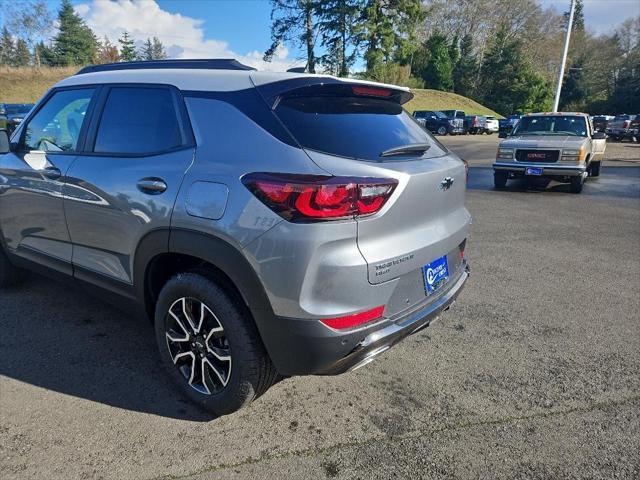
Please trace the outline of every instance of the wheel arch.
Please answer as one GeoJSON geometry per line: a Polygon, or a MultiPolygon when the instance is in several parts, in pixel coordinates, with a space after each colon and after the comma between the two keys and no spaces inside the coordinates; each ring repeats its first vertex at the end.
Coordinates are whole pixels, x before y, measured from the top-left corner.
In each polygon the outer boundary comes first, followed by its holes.
{"type": "Polygon", "coordinates": [[[249,262],[237,248],[219,237],[195,231],[178,229],[152,231],[139,244],[135,258],[134,273],[134,281],[138,298],[144,305],[146,312],[150,319],[154,319],[155,302],[160,290],[169,278],[177,273],[187,271],[199,271],[222,284],[225,288],[251,311],[259,310],[273,313],[270,303],[257,274],[249,262]]]}

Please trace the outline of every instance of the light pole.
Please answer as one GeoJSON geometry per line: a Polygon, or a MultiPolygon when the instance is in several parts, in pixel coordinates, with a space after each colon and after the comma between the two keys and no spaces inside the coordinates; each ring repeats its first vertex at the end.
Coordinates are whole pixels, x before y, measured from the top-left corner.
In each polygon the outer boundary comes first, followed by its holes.
{"type": "Polygon", "coordinates": [[[567,30],[560,69],[556,90],[554,103],[553,108],[554,113],[558,111],[560,97],[565,69],[565,65],[567,57],[571,34],[574,15],[575,7],[575,0],[571,0],[571,4],[568,25],[567,30]]]}

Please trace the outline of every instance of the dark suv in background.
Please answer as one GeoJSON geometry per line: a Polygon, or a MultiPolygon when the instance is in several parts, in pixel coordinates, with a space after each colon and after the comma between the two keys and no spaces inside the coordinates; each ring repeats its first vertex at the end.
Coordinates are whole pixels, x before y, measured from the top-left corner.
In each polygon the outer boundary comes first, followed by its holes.
{"type": "Polygon", "coordinates": [[[32,108],[34,104],[11,104],[5,103],[0,105],[0,128],[6,128],[9,133],[13,132],[26,116],[32,108]]]}
{"type": "Polygon", "coordinates": [[[413,115],[416,120],[424,126],[431,132],[440,135],[446,135],[452,133],[454,129],[452,123],[448,117],[440,111],[428,111],[425,110],[421,111],[414,111],[413,115]]]}

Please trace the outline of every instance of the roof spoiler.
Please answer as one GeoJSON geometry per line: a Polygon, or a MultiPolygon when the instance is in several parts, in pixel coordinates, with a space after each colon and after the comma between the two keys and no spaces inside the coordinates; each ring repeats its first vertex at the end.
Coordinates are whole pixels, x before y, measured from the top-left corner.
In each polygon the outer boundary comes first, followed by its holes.
{"type": "Polygon", "coordinates": [[[414,97],[413,93],[407,88],[393,85],[325,76],[312,75],[257,85],[255,85],[271,109],[275,108],[282,97],[312,95],[336,95],[363,96],[373,98],[380,98],[402,104],[406,103],[414,97]]]}

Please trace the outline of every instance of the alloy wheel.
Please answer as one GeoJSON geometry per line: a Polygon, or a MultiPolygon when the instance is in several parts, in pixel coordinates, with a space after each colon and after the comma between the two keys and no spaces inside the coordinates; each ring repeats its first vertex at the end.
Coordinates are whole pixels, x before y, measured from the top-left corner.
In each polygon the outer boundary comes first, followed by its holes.
{"type": "Polygon", "coordinates": [[[203,394],[209,395],[217,393],[224,389],[228,382],[231,374],[232,362],[230,347],[223,327],[219,320],[207,305],[194,298],[184,297],[175,301],[171,306],[168,311],[165,323],[165,332],[168,349],[174,364],[178,369],[190,387],[203,394]]]}

